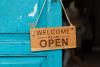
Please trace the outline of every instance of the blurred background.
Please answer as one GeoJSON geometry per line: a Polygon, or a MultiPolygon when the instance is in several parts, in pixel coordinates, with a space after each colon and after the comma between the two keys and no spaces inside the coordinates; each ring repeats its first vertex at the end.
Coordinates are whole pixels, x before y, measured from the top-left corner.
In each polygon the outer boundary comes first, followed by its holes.
{"type": "MultiPolygon", "coordinates": [[[[73,49],[71,49],[63,50],[63,67],[100,67],[100,38],[99,40],[100,36],[100,6],[99,8],[100,4],[100,0],[62,0],[65,7],[67,13],[73,25],[75,25],[77,29],[77,48],[73,49]]],[[[64,11],[62,14],[63,22],[63,26],[67,26],[68,24],[68,22],[65,16],[64,11]]]]}

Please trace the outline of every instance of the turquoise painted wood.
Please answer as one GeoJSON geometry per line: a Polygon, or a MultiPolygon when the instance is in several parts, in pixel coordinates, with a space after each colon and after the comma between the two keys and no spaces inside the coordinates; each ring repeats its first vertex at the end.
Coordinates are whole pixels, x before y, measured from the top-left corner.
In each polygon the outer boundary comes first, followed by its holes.
{"type": "Polygon", "coordinates": [[[8,56],[6,57],[2,56],[4,57],[0,57],[0,67],[46,67],[46,63],[45,65],[46,61],[46,58],[44,57],[39,57],[27,56],[28,57],[22,56],[18,57],[17,55],[17,57],[11,56],[12,57],[8,56]]]}
{"type": "MultiPolygon", "coordinates": [[[[60,50],[43,51],[37,52],[33,52],[31,51],[30,42],[29,29],[30,31],[30,23],[35,23],[36,20],[38,16],[41,9],[42,5],[44,1],[45,0],[0,0],[0,67],[62,67],[62,51],[60,50]]],[[[47,0],[47,2],[40,19],[37,26],[36,26],[37,28],[52,27],[57,27],[62,25],[61,12],[61,8],[60,1],[58,0],[47,0]]]]}

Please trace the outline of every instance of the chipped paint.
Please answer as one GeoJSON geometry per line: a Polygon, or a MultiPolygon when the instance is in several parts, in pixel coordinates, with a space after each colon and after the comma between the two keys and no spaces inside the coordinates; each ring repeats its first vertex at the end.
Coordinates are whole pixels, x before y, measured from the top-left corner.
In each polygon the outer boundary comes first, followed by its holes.
{"type": "Polygon", "coordinates": [[[38,8],[37,2],[34,7],[34,8],[33,12],[29,13],[28,16],[30,17],[34,17],[37,11],[37,6],[38,8]]]}

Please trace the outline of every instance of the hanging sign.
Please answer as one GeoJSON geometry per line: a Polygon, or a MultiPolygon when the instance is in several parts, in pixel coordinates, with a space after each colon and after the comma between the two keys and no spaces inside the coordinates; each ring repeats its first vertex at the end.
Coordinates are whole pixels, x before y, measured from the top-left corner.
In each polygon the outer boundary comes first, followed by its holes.
{"type": "Polygon", "coordinates": [[[76,48],[76,31],[75,26],[68,26],[64,27],[52,28],[31,28],[30,32],[31,44],[31,50],[33,51],[37,51],[50,50],[61,49],[72,48],[76,48]]]}

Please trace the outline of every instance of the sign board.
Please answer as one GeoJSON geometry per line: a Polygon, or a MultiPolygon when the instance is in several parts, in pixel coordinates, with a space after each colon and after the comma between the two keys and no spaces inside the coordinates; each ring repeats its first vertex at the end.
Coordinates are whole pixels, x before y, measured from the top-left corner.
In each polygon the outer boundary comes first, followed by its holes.
{"type": "Polygon", "coordinates": [[[33,51],[37,51],[50,50],[61,49],[72,48],[76,48],[76,31],[75,26],[68,26],[64,27],[52,28],[31,28],[30,32],[31,44],[31,50],[33,51]]]}

